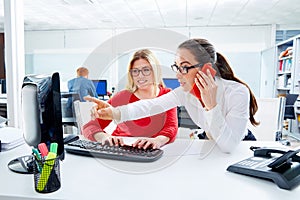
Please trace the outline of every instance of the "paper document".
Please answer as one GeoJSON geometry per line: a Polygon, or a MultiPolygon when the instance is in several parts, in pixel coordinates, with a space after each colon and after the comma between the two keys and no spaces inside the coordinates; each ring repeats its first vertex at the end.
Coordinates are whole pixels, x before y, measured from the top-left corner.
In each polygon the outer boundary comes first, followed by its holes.
{"type": "Polygon", "coordinates": [[[1,151],[3,151],[11,149],[16,147],[20,145],[25,143],[23,136],[22,130],[16,128],[10,127],[2,127],[4,128],[0,128],[0,135],[1,147],[1,151]]]}

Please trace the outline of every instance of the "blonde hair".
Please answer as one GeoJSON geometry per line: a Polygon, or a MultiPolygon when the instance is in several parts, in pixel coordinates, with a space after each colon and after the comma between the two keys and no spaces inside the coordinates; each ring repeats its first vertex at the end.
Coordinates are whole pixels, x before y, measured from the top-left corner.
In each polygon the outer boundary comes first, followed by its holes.
{"type": "Polygon", "coordinates": [[[83,76],[83,77],[88,76],[89,72],[89,70],[87,68],[83,67],[79,67],[77,70],[77,75],[78,77],[83,76]]]}
{"type": "Polygon", "coordinates": [[[135,85],[132,77],[130,71],[130,69],[132,69],[134,62],[140,59],[143,59],[147,61],[151,65],[153,74],[154,76],[154,83],[155,85],[159,85],[163,87],[165,87],[164,82],[163,84],[161,69],[160,64],[158,60],[155,56],[150,50],[146,49],[141,49],[134,53],[134,54],[129,63],[127,72],[127,78],[128,76],[127,82],[126,89],[130,91],[130,92],[134,92],[137,90],[137,86],[135,85]]]}

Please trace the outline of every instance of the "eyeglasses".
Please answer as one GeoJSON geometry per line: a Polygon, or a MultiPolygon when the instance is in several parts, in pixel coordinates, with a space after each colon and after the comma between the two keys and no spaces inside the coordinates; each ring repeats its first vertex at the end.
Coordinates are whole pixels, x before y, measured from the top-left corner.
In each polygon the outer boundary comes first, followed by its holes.
{"type": "Polygon", "coordinates": [[[135,77],[139,76],[139,75],[141,71],[144,76],[149,76],[151,73],[152,69],[149,67],[143,67],[142,69],[138,69],[134,68],[135,69],[130,69],[130,71],[131,75],[135,77]]]}
{"type": "Polygon", "coordinates": [[[171,65],[172,70],[176,72],[180,72],[182,74],[187,74],[190,69],[201,67],[204,65],[200,63],[197,64],[192,66],[180,66],[180,67],[175,64],[171,65]]]}

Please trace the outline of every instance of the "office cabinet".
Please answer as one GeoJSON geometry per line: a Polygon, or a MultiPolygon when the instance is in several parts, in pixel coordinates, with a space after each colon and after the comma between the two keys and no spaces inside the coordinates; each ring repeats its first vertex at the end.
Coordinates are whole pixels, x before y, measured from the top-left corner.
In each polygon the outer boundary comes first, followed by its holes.
{"type": "Polygon", "coordinates": [[[285,96],[290,93],[299,93],[300,70],[299,55],[299,49],[300,35],[298,35],[294,37],[282,42],[277,44],[276,47],[276,56],[277,54],[276,61],[277,65],[276,84],[276,90],[275,95],[278,96],[285,96]]]}
{"type": "Polygon", "coordinates": [[[294,41],[292,38],[291,40],[285,41],[277,45],[276,51],[277,51],[276,55],[277,55],[277,67],[276,88],[276,92],[277,96],[285,96],[293,90],[294,83],[293,78],[294,80],[294,75],[293,71],[294,71],[293,53],[294,47],[293,48],[294,41]]]}
{"type": "MultiPolygon", "coordinates": [[[[277,67],[275,96],[286,96],[289,94],[299,94],[300,76],[300,35],[291,38],[276,45],[276,63],[277,67]]],[[[295,113],[294,117],[283,116],[286,118],[285,124],[287,125],[288,133],[289,135],[294,137],[300,140],[300,99],[299,96],[294,105],[287,105],[289,106],[293,106],[294,113],[295,113]]]]}

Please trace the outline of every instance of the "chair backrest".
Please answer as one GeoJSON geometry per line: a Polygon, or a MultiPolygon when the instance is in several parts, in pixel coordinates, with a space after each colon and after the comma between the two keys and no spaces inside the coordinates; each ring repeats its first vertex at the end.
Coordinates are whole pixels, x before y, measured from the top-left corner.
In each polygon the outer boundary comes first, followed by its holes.
{"type": "Polygon", "coordinates": [[[285,110],[284,115],[284,119],[295,119],[295,114],[294,105],[299,95],[297,94],[287,94],[286,97],[285,110]]]}
{"type": "Polygon", "coordinates": [[[192,120],[190,116],[184,106],[179,106],[181,107],[177,107],[178,126],[179,127],[194,129],[198,129],[199,128],[192,120]]]}
{"type": "Polygon", "coordinates": [[[74,118],[75,116],[73,104],[74,101],[79,100],[80,100],[79,94],[77,93],[72,93],[66,92],[68,93],[61,93],[61,97],[62,111],[62,117],[65,118],[74,118]]]}
{"type": "Polygon", "coordinates": [[[92,102],[81,102],[78,100],[74,102],[75,119],[77,124],[77,128],[78,128],[80,134],[82,131],[82,126],[91,120],[91,110],[92,108],[95,104],[92,102]]]}
{"type": "Polygon", "coordinates": [[[258,106],[258,110],[254,117],[255,117],[256,120],[260,122],[260,125],[259,125],[255,127],[249,122],[248,123],[248,129],[250,129],[257,139],[257,140],[270,141],[275,141],[277,131],[282,131],[283,123],[283,117],[285,106],[285,97],[281,97],[277,98],[258,98],[257,101],[258,106]]]}

